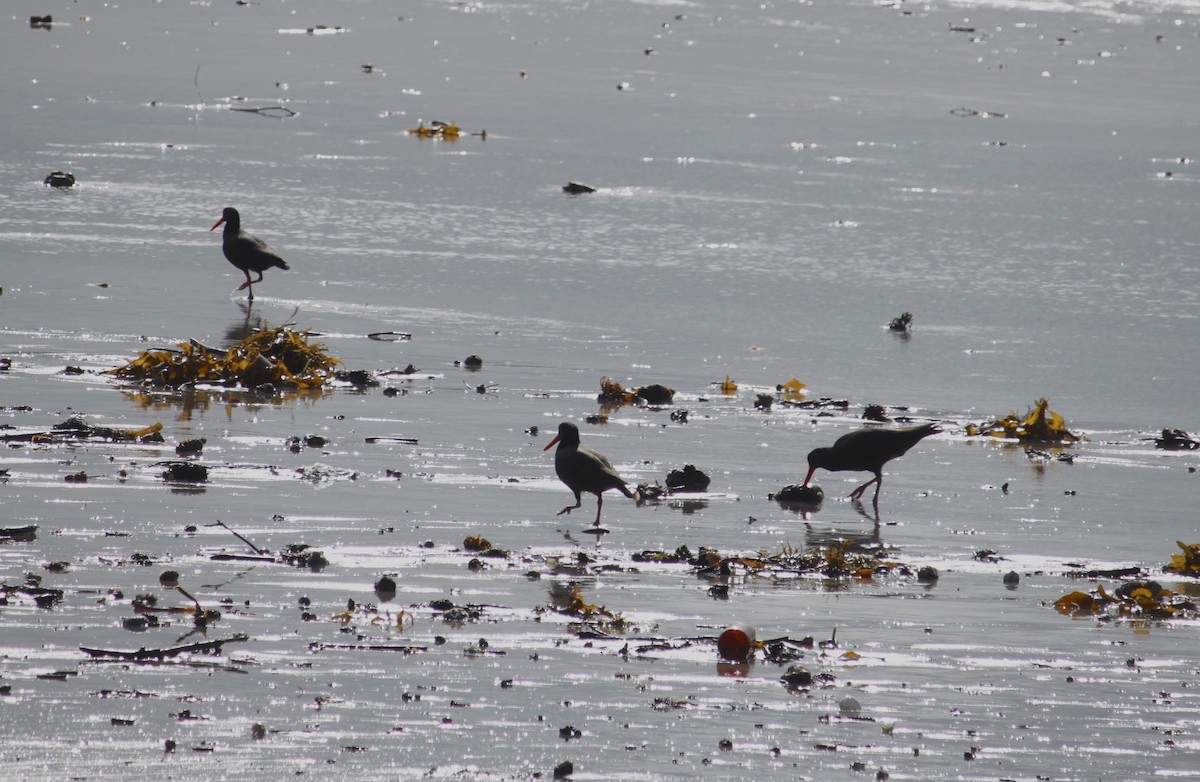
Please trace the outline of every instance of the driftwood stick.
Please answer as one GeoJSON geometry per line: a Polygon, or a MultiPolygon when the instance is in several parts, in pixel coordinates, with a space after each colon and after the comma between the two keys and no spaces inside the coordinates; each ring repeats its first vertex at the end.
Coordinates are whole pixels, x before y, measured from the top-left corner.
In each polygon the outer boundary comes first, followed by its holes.
{"type": "Polygon", "coordinates": [[[234,530],[222,521],[218,519],[215,523],[207,526],[218,526],[224,528],[251,548],[257,556],[269,553],[267,549],[261,549],[245,537],[234,530]]]}
{"type": "Polygon", "coordinates": [[[798,640],[792,638],[787,636],[777,638],[765,639],[759,642],[763,647],[773,644],[785,644],[801,648],[811,648],[816,644],[811,636],[798,640]]]}
{"type": "Polygon", "coordinates": [[[429,650],[426,646],[397,645],[389,644],[347,644],[315,643],[310,645],[310,651],[331,650],[355,651],[359,650],[374,651],[393,651],[402,653],[406,655],[429,650]]]}
{"type": "Polygon", "coordinates": [[[262,116],[267,116],[280,118],[296,116],[297,112],[286,107],[278,105],[273,106],[257,107],[230,107],[231,111],[260,114],[262,116]]]}
{"type": "Polygon", "coordinates": [[[85,647],[80,647],[81,651],[93,657],[108,658],[115,658],[133,662],[156,661],[186,653],[192,653],[201,652],[213,654],[220,654],[223,644],[237,642],[244,642],[249,640],[249,636],[244,634],[238,634],[230,638],[208,641],[163,649],[148,649],[142,648],[136,651],[107,650],[85,647]]]}
{"type": "Polygon", "coordinates": [[[220,553],[209,556],[212,561],[228,561],[251,562],[274,563],[278,561],[275,557],[263,555],[243,555],[220,553]]]}

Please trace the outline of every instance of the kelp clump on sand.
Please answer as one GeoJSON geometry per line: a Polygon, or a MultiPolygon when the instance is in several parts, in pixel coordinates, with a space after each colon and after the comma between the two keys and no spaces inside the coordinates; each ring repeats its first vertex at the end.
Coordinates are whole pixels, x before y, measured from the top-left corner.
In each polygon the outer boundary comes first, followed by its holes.
{"type": "Polygon", "coordinates": [[[1015,412],[1011,412],[1005,417],[980,425],[968,424],[967,431],[968,436],[988,436],[999,439],[1016,440],[1022,443],[1069,444],[1082,440],[1083,436],[1072,433],[1066,426],[1064,417],[1048,409],[1048,400],[1041,398],[1022,416],[1018,416],[1015,412]]]}
{"type": "Polygon", "coordinates": [[[339,360],[328,354],[322,344],[310,342],[308,330],[298,331],[285,325],[274,328],[264,327],[226,350],[207,347],[194,340],[178,343],[179,349],[161,349],[145,351],[125,365],[106,372],[124,379],[169,388],[178,388],[193,384],[240,385],[251,388],[267,384],[296,388],[318,388],[333,379],[339,360]]]}
{"type": "Polygon", "coordinates": [[[163,426],[160,422],[138,429],[120,429],[89,424],[81,418],[73,417],[53,426],[47,431],[20,431],[0,435],[0,441],[5,443],[26,442],[45,445],[80,440],[106,440],[112,442],[160,443],[164,441],[161,432],[163,426]]]}
{"type": "Polygon", "coordinates": [[[579,587],[575,586],[560,599],[556,599],[553,610],[559,614],[581,620],[582,624],[572,624],[570,629],[576,634],[590,637],[618,635],[637,630],[637,627],[624,618],[621,612],[613,611],[602,605],[588,603],[579,587]]]}
{"type": "Polygon", "coordinates": [[[601,391],[598,397],[598,401],[603,404],[616,405],[643,403],[651,406],[661,406],[670,405],[673,401],[675,390],[660,384],[653,384],[635,389],[625,389],[620,382],[609,378],[603,378],[601,382],[601,391]]]}
{"type": "Polygon", "coordinates": [[[1193,600],[1164,587],[1157,582],[1149,580],[1137,580],[1123,583],[1111,594],[1101,584],[1091,593],[1076,591],[1063,596],[1053,604],[1060,613],[1076,616],[1097,616],[1104,620],[1122,619],[1127,620],[1149,619],[1153,620],[1180,619],[1194,620],[1200,617],[1200,610],[1193,600]]]}
{"type": "Polygon", "coordinates": [[[1181,549],[1182,553],[1173,555],[1170,563],[1165,566],[1166,571],[1174,574],[1193,577],[1200,577],[1200,543],[1192,544],[1186,544],[1181,541],[1176,541],[1176,545],[1181,549]]]}
{"type": "Polygon", "coordinates": [[[1169,450],[1195,450],[1200,449],[1200,441],[1194,440],[1185,430],[1164,428],[1161,437],[1155,439],[1155,446],[1160,449],[1169,450]]]}
{"type": "MultiPolygon", "coordinates": [[[[1075,591],[1062,596],[1053,605],[1059,612],[1070,615],[1097,616],[1104,620],[1121,619],[1180,619],[1193,620],[1200,619],[1200,606],[1189,597],[1166,588],[1157,582],[1149,579],[1136,579],[1123,582],[1110,594],[1101,584],[1092,592],[1075,591]]],[[[1200,543],[1191,544],[1175,541],[1182,553],[1174,555],[1164,569],[1168,573],[1183,576],[1200,577],[1200,543]]]]}
{"type": "Polygon", "coordinates": [[[715,550],[702,547],[694,557],[685,545],[673,552],[659,551],[646,551],[633,555],[634,562],[689,563],[699,576],[768,576],[772,577],[814,575],[821,575],[831,579],[850,578],[869,579],[874,576],[895,572],[901,575],[910,575],[913,570],[903,565],[857,549],[853,542],[836,545],[821,546],[800,550],[784,544],[777,553],[762,552],[752,555],[723,555],[715,550]]]}

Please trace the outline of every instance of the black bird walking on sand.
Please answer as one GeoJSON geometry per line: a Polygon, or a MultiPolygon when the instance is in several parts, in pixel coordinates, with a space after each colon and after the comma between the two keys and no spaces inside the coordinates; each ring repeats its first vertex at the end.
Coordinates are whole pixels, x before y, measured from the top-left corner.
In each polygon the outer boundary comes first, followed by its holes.
{"type": "Polygon", "coordinates": [[[224,224],[222,249],[225,256],[230,263],[245,274],[246,280],[237,290],[249,289],[248,300],[254,300],[252,284],[263,280],[263,273],[266,269],[277,267],[285,270],[289,268],[288,264],[281,258],[262,239],[241,230],[239,211],[232,207],[226,207],[220,220],[212,226],[211,231],[224,224]],[[251,280],[250,271],[257,272],[257,279],[251,280]]]}
{"type": "Polygon", "coordinates": [[[882,481],[882,471],[885,463],[904,454],[922,439],[940,431],[934,423],[927,423],[918,426],[894,429],[866,428],[847,433],[836,440],[832,447],[818,448],[811,451],[807,457],[809,469],[802,486],[807,486],[817,468],[822,468],[831,471],[871,471],[875,477],[857,488],[848,496],[857,501],[872,483],[877,484],[873,501],[877,504],[882,481]]]}
{"type": "Polygon", "coordinates": [[[575,504],[562,509],[557,515],[568,514],[582,505],[581,492],[594,493],[598,498],[595,526],[599,526],[603,492],[610,489],[616,489],[631,499],[635,496],[605,456],[598,452],[580,444],[580,432],[575,424],[564,422],[559,425],[558,434],[543,450],[548,450],[558,443],[555,458],[555,469],[559,478],[575,495],[575,504]]]}

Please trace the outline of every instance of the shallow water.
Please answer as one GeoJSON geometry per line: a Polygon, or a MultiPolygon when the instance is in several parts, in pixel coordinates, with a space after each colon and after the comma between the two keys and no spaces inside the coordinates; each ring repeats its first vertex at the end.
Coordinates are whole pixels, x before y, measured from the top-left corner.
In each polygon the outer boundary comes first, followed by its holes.
{"type": "Polygon", "coordinates": [[[1053,600],[1094,583],[1069,571],[1140,566],[1159,578],[1178,540],[1197,542],[1195,455],[1154,449],[1161,428],[1195,429],[1197,270],[1195,221],[1197,17],[1189,4],[661,4],[272,2],[258,4],[18,4],[0,35],[7,76],[0,108],[0,336],[2,424],[39,431],[76,414],[105,427],[164,425],[165,446],[12,444],[0,457],[7,527],[38,525],[35,541],[0,543],[3,584],[36,572],[65,598],[48,610],[19,595],[0,608],[0,756],[9,778],[527,778],[571,759],[578,779],[863,779],[884,768],[893,779],[1187,779],[1197,750],[1195,623],[1104,623],[1058,615],[1053,600]],[[257,325],[291,321],[312,331],[350,369],[420,368],[411,381],[384,375],[382,388],[257,399],[211,392],[177,396],[123,388],[101,373],[146,349],[189,339],[224,345],[257,325]],[[767,496],[803,476],[805,453],[855,427],[870,403],[945,426],[886,471],[878,518],[843,499],[860,475],[818,473],[828,500],[807,518],[767,496]],[[736,578],[722,600],[687,566],[633,562],[644,549],[754,553],[830,542],[882,543],[890,559],[942,572],[936,586],[898,575],[844,584],[808,577],[736,578]],[[542,448],[564,418],[637,484],[692,462],[713,476],[708,494],[641,507],[610,493],[599,544],[587,533],[593,499],[572,516],[554,516],[570,499],[542,448]],[[1067,464],[965,437],[963,426],[1024,409],[1041,395],[1087,438],[1067,464]],[[760,638],[837,639],[798,661],[832,682],[799,695],[780,685],[781,665],[719,668],[711,638],[735,620],[753,623],[760,638]],[[248,307],[209,227],[229,204],[291,263],[291,271],[271,270],[248,307]],[[138,634],[122,628],[136,593],[187,606],[157,579],[166,568],[221,619],[200,636],[183,617],[138,634]],[[613,640],[582,640],[550,606],[552,583],[568,581],[636,626],[613,640]],[[671,409],[619,408],[605,426],[586,426],[603,378],[678,389],[671,409]],[[132,650],[235,637],[221,655],[159,665],[94,662],[79,647],[132,650]],[[329,557],[324,571],[210,558],[250,552],[217,519],[266,550],[306,542],[329,557]],[[159,477],[178,440],[203,436],[210,482],[188,492],[159,477]],[[753,402],[793,376],[850,408],[833,416],[753,402]],[[408,137],[406,129],[437,118],[489,133],[449,143],[408,137]],[[462,540],[478,533],[512,554],[471,572],[462,540]],[[483,607],[478,618],[451,625],[428,605],[439,598],[483,607]],[[398,596],[381,602],[371,588],[381,573],[396,574],[398,596]],[[41,185],[56,168],[79,177],[68,192],[41,185]],[[324,435],[326,447],[289,451],[289,436],[324,435]],[[904,310],[915,314],[909,338],[884,328],[904,310]],[[838,702],[852,693],[868,720],[840,715],[838,702]],[[600,189],[575,198],[560,192],[573,179],[600,189]],[[287,118],[234,110],[277,106],[297,112],[287,118]],[[28,28],[33,13],[55,16],[50,31],[28,28]],[[382,330],[411,333],[409,342],[367,339],[382,330]],[[485,362],[473,373],[454,364],[474,353],[485,362]],[[714,386],[728,374],[741,385],[733,396],[714,386]]]}

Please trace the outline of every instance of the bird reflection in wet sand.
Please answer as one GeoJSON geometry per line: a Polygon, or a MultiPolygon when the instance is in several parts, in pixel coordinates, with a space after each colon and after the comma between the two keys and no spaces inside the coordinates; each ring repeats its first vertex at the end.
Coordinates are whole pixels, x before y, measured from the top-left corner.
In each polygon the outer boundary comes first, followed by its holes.
{"type": "Polygon", "coordinates": [[[934,423],[927,423],[918,426],[894,429],[874,428],[865,428],[843,435],[830,447],[813,449],[807,456],[809,469],[802,486],[807,487],[816,469],[820,468],[832,471],[867,471],[873,473],[875,477],[855,489],[850,495],[851,500],[858,500],[872,483],[876,484],[873,503],[877,504],[882,481],[882,471],[885,463],[904,454],[922,439],[940,431],[934,423]]]}
{"type": "Polygon", "coordinates": [[[880,523],[876,521],[868,532],[817,526],[810,522],[805,522],[804,542],[807,550],[836,548],[844,553],[880,557],[885,556],[891,547],[885,545],[882,540],[880,523]]]}
{"type": "Polygon", "coordinates": [[[597,495],[597,513],[594,526],[599,526],[602,506],[602,493],[613,488],[630,498],[636,497],[604,455],[581,444],[579,430],[575,424],[564,422],[559,427],[557,436],[542,450],[547,450],[558,444],[555,456],[555,469],[559,479],[574,493],[576,504],[562,508],[558,515],[568,514],[582,505],[581,492],[588,492],[597,495]]]}
{"type": "Polygon", "coordinates": [[[241,322],[234,320],[226,328],[224,334],[224,340],[227,345],[236,345],[264,328],[262,317],[253,313],[253,300],[244,301],[238,300],[237,304],[242,311],[244,318],[241,322]]]}

